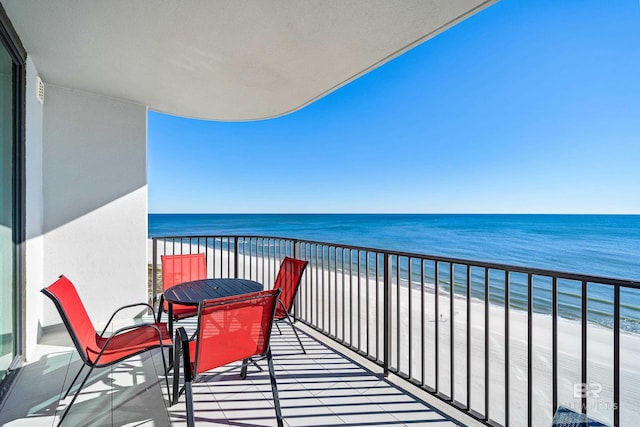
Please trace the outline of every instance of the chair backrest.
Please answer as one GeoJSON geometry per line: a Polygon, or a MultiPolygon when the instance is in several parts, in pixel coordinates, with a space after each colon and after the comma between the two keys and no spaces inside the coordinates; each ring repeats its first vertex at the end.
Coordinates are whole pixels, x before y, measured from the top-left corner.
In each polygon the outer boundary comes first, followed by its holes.
{"type": "Polygon", "coordinates": [[[281,291],[280,300],[284,306],[284,311],[281,305],[277,305],[275,318],[280,319],[286,316],[285,310],[289,313],[295,299],[304,270],[309,262],[289,257],[285,257],[282,262],[274,284],[274,289],[280,289],[281,291]]]}
{"type": "Polygon", "coordinates": [[[102,339],[96,331],[80,298],[74,285],[69,279],[62,275],[62,276],[47,288],[40,290],[53,301],[74,343],[78,352],[85,363],[91,364],[100,350],[98,344],[102,339]]]}
{"type": "Polygon", "coordinates": [[[272,290],[256,292],[232,297],[203,301],[199,306],[197,339],[195,345],[194,373],[198,374],[232,362],[249,358],[255,355],[264,355],[268,350],[276,304],[280,291],[272,290]]]}
{"type": "MultiPolygon", "coordinates": [[[[161,255],[163,290],[166,290],[177,284],[194,280],[206,279],[206,262],[204,253],[197,253],[195,254],[165,255],[161,255]]],[[[168,309],[168,305],[165,301],[165,310],[168,309]]]]}

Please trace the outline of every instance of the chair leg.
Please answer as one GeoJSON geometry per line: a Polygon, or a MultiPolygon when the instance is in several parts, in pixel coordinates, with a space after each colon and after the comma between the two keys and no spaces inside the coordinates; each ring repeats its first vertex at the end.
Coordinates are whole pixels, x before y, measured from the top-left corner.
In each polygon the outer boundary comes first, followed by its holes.
{"type": "Polygon", "coordinates": [[[191,381],[187,381],[189,382],[185,382],[186,405],[187,419],[187,427],[195,427],[194,413],[192,397],[192,386],[191,381]]]}
{"type": "Polygon", "coordinates": [[[306,351],[304,347],[298,334],[297,330],[292,321],[291,318],[288,313],[287,314],[286,318],[290,325],[293,330],[296,337],[302,350],[303,354],[306,354],[306,351]]]}
{"type": "Polygon", "coordinates": [[[257,362],[253,359],[249,359],[249,360],[258,370],[258,371],[262,372],[263,370],[257,362]]]}
{"type": "Polygon", "coordinates": [[[264,370],[260,366],[254,359],[250,358],[251,359],[245,359],[243,360],[243,364],[241,372],[241,379],[245,379],[246,377],[248,365],[249,362],[255,366],[258,371],[262,372],[264,370]]]}
{"type": "MultiPolygon", "coordinates": [[[[169,302],[168,307],[167,313],[168,319],[167,326],[169,334],[171,337],[174,333],[174,323],[173,308],[173,304],[169,302]]],[[[173,353],[170,352],[169,357],[169,366],[172,367],[175,361],[173,359],[173,353]]],[[[161,309],[159,312],[158,318],[160,318],[161,309]]]]}
{"type": "Polygon", "coordinates": [[[282,333],[276,321],[275,325],[278,330],[280,336],[281,334],[282,336],[282,333]]]}
{"type": "Polygon", "coordinates": [[[250,359],[244,359],[242,364],[240,377],[244,380],[246,378],[249,360],[250,359]]]}
{"type": "Polygon", "coordinates": [[[174,390],[174,403],[177,402],[179,393],[177,391],[179,379],[179,374],[175,374],[175,371],[179,371],[180,358],[180,351],[183,359],[184,381],[184,389],[186,397],[187,427],[195,427],[192,387],[193,374],[190,361],[191,361],[189,346],[189,340],[185,330],[181,327],[176,330],[174,345],[176,349],[175,354],[174,390]]]}
{"type": "Polygon", "coordinates": [[[83,380],[79,387],[79,388],[74,395],[71,402],[69,404],[65,410],[60,420],[57,425],[58,427],[61,426],[71,407],[75,402],[82,388],[83,388],[87,381],[95,366],[91,366],[89,371],[83,380]]]}
{"type": "Polygon", "coordinates": [[[180,332],[176,331],[174,342],[174,347],[173,358],[174,362],[173,367],[173,391],[172,398],[170,401],[172,406],[178,402],[179,395],[180,369],[180,365],[182,345],[183,345],[180,339],[180,332]]]}
{"type": "Polygon", "coordinates": [[[176,363],[174,364],[173,381],[173,388],[172,397],[170,401],[171,405],[175,405],[177,402],[180,394],[179,391],[180,364],[176,363]]]}
{"type": "Polygon", "coordinates": [[[83,362],[83,364],[75,376],[62,399],[66,399],[68,396],[73,386],[77,380],[80,375],[80,374],[86,365],[83,362]]]}
{"type": "Polygon", "coordinates": [[[161,294],[158,309],[158,313],[156,322],[159,323],[161,322],[161,317],[164,306],[164,298],[163,294],[161,294]]]}
{"type": "MultiPolygon", "coordinates": [[[[164,371],[165,381],[167,389],[167,395],[169,403],[171,404],[172,398],[171,398],[169,382],[168,377],[168,373],[169,367],[168,369],[165,357],[164,352],[165,347],[164,346],[160,346],[160,351],[162,358],[164,371]]],[[[169,353],[171,354],[171,350],[169,353]]]]}
{"type": "Polygon", "coordinates": [[[271,350],[269,349],[267,353],[267,358],[270,376],[271,385],[274,402],[275,409],[278,427],[283,427],[283,423],[280,405],[276,379],[275,375],[275,371],[273,365],[271,350]]]}

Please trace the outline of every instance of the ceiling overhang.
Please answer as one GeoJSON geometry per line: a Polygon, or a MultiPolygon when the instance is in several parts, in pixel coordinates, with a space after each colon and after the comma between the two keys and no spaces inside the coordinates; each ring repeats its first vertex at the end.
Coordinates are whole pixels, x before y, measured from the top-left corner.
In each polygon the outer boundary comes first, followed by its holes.
{"type": "Polygon", "coordinates": [[[289,0],[198,0],[182,1],[148,0],[125,1],[71,0],[0,0],[43,80],[47,83],[86,91],[139,103],[161,112],[188,117],[228,121],[255,120],[280,116],[298,110],[497,1],[493,0],[325,0],[311,1],[289,0]]]}

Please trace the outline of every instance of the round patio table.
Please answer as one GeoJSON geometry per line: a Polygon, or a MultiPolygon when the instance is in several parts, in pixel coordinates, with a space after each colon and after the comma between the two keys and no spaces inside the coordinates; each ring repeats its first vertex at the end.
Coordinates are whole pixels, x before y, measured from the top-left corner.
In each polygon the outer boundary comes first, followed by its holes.
{"type": "Polygon", "coordinates": [[[209,278],[185,282],[175,285],[164,291],[164,299],[168,304],[168,325],[169,333],[173,336],[173,303],[184,305],[199,306],[200,302],[205,300],[226,297],[260,291],[264,288],[262,284],[253,280],[232,278],[209,278]]]}

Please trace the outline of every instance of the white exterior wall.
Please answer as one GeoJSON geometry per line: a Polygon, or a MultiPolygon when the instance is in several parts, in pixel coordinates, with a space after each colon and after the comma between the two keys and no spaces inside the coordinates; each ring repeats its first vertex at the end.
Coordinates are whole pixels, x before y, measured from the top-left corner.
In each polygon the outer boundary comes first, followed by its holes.
{"type": "MultiPolygon", "coordinates": [[[[44,107],[43,168],[43,287],[55,281],[61,273],[66,275],[76,286],[97,329],[106,321],[114,309],[124,304],[147,301],[147,211],[146,156],[146,107],[81,91],[47,84],[44,107]]],[[[43,306],[41,326],[47,326],[61,322],[53,305],[47,301],[43,306]]]]}
{"type": "Polygon", "coordinates": [[[25,311],[24,315],[25,323],[25,355],[28,361],[29,356],[37,341],[39,330],[39,320],[42,314],[42,295],[39,291],[45,286],[43,282],[43,236],[44,232],[43,205],[43,105],[36,99],[36,78],[38,73],[32,60],[28,57],[26,75],[26,143],[25,151],[26,187],[26,231],[25,254],[26,261],[25,270],[25,311]]]}
{"type": "Polygon", "coordinates": [[[26,217],[24,318],[25,356],[28,362],[39,337],[41,327],[60,323],[59,317],[53,305],[39,290],[51,283],[61,274],[67,275],[76,285],[97,328],[104,322],[114,308],[129,303],[146,301],[147,261],[146,112],[146,107],[80,91],[46,85],[44,106],[36,99],[36,79],[38,72],[32,60],[28,57],[26,83],[26,217]]]}

